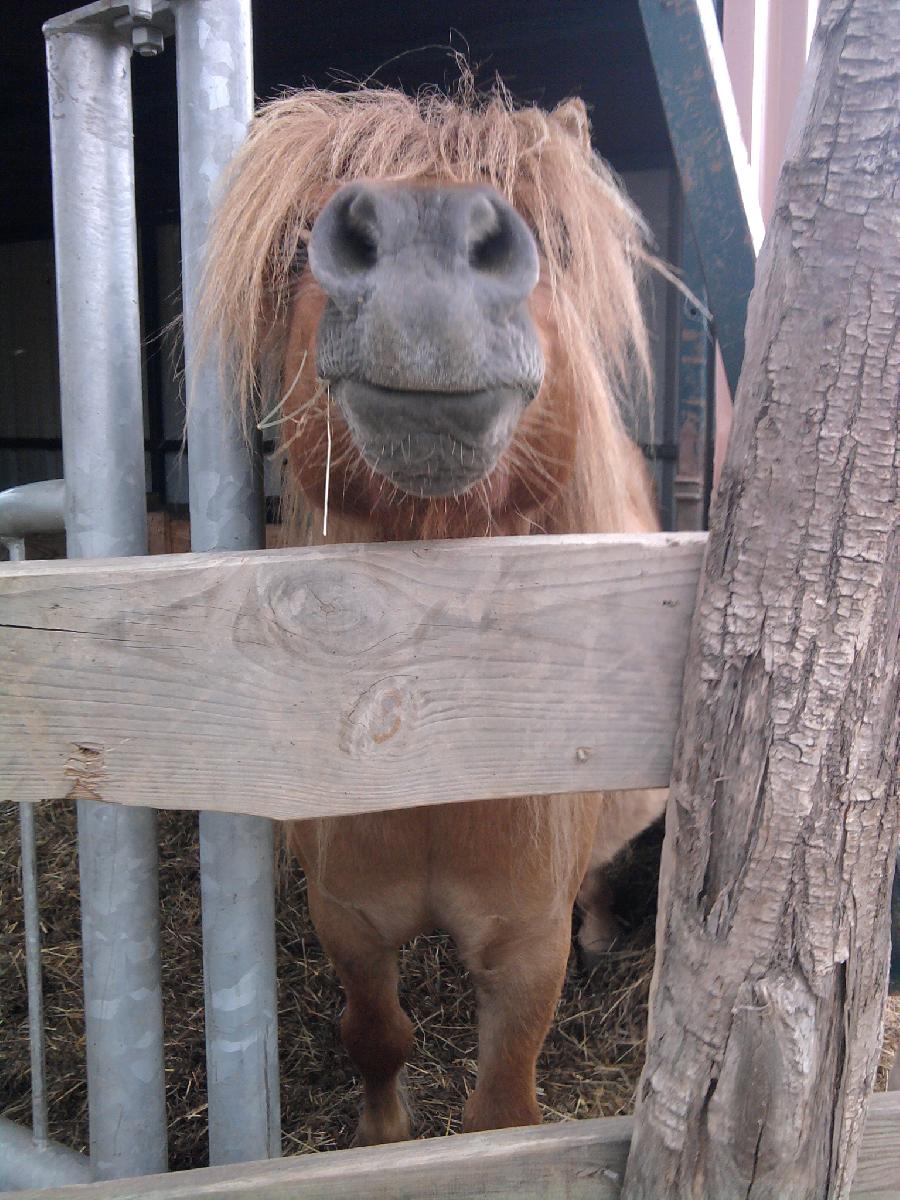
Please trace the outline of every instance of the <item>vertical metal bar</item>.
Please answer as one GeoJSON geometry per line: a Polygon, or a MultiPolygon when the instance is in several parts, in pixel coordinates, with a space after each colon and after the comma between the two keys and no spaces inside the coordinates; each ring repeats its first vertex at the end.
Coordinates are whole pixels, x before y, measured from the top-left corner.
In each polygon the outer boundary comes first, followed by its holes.
{"type": "Polygon", "coordinates": [[[32,1137],[39,1145],[46,1142],[48,1135],[48,1114],[45,1081],[45,1045],[44,1038],[39,911],[38,906],[36,845],[33,804],[25,802],[19,805],[27,984],[32,1106],[32,1137]]]}
{"type": "MultiPolygon", "coordinates": [[[[39,909],[34,804],[26,802],[19,804],[21,860],[29,1034],[32,1112],[32,1139],[36,1146],[43,1147],[48,1140],[48,1110],[47,1106],[39,909]]],[[[11,561],[24,561],[25,556],[25,538],[2,538],[11,561]]]]}
{"type": "MultiPolygon", "coordinates": [[[[63,16],[45,25],[50,99],[51,143],[68,555],[72,557],[143,554],[147,547],[130,64],[130,38],[100,24],[77,24],[63,16]]],[[[79,798],[78,811],[91,1157],[99,1179],[165,1171],[167,1165],[159,947],[156,814],[146,809],[120,809],[91,798],[79,798]]]]}
{"type": "Polygon", "coordinates": [[[200,846],[209,1122],[210,1165],[277,1157],[281,1152],[274,928],[274,832],[271,820],[201,813],[200,846]]]}
{"type": "MultiPolygon", "coordinates": [[[[251,549],[264,545],[264,517],[259,454],[248,447],[223,392],[214,353],[199,360],[193,301],[196,294],[211,205],[211,192],[219,175],[242,140],[253,109],[251,0],[180,0],[175,8],[178,93],[185,355],[188,396],[188,437],[192,550],[251,549]]],[[[265,819],[202,813],[200,827],[210,1163],[220,1164],[278,1156],[281,1150],[274,936],[274,826],[265,819]]]]}
{"type": "MultiPolygon", "coordinates": [[[[678,296],[676,379],[676,428],[673,436],[678,446],[677,476],[675,481],[676,519],[674,528],[680,531],[705,529],[707,480],[712,474],[709,458],[711,442],[710,418],[713,408],[709,366],[714,347],[706,312],[686,297],[678,296]]],[[[690,223],[682,206],[679,214],[681,249],[679,263],[682,280],[704,307],[707,302],[705,284],[690,223]]]]}

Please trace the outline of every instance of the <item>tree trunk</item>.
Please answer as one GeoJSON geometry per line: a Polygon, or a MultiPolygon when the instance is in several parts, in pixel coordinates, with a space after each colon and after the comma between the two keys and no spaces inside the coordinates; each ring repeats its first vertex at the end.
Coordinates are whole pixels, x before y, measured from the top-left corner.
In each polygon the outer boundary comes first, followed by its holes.
{"type": "Polygon", "coordinates": [[[898,208],[900,4],[897,0],[822,0],[819,26],[751,303],[744,366],[694,623],[667,819],[649,1043],[623,1200],[817,1200],[847,1196],[878,1056],[888,964],[889,904],[897,824],[898,558],[896,453],[900,362],[895,304],[900,288],[898,208]]]}

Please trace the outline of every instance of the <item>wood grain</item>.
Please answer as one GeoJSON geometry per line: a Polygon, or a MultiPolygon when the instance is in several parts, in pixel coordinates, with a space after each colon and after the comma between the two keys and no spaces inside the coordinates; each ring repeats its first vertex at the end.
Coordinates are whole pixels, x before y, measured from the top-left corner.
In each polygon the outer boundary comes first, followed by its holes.
{"type": "MultiPolygon", "coordinates": [[[[561,1200],[615,1200],[619,1197],[632,1128],[631,1118],[605,1118],[469,1135],[200,1170],[98,1184],[0,1194],[0,1200],[170,1200],[399,1200],[561,1200]]],[[[850,1195],[853,1200],[896,1200],[900,1193],[900,1096],[890,1093],[873,1096],[863,1138],[859,1167],[850,1195]]]]}
{"type": "Polygon", "coordinates": [[[705,538],[687,535],[540,537],[7,565],[0,572],[0,798],[18,801],[81,797],[163,808],[213,809],[287,818],[522,794],[658,786],[668,783],[689,624],[705,538]]]}
{"type": "Polygon", "coordinates": [[[871,1099],[860,1146],[859,1158],[850,1191],[853,1200],[900,1200],[900,1093],[888,1092],[874,1095],[871,1099]]]}

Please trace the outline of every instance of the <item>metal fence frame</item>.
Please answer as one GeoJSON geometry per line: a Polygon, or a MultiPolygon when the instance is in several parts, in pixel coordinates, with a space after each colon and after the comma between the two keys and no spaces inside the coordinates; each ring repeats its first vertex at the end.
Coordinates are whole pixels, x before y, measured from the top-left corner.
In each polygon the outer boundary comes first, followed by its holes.
{"type": "MultiPolygon", "coordinates": [[[[0,1118],[0,1187],[48,1186],[92,1181],[95,1177],[89,1161],[83,1156],[51,1140],[48,1133],[48,1106],[47,1102],[37,862],[34,803],[22,802],[19,807],[20,837],[31,1083],[32,1128],[27,1130],[4,1118],[0,1118]]],[[[0,541],[12,562],[25,560],[25,538],[27,534],[61,532],[64,528],[65,488],[61,479],[9,489],[0,494],[0,541]]]]}
{"type": "MultiPolygon", "coordinates": [[[[172,32],[176,38],[186,371],[189,414],[192,549],[257,549],[265,544],[260,464],[227,414],[215,368],[199,362],[193,302],[216,178],[244,136],[253,110],[251,0],[100,0],[46,23],[65,486],[65,527],[70,558],[147,554],[147,530],[131,82],[131,54],[157,55],[172,32]]],[[[165,1171],[167,1160],[160,969],[156,813],[79,800],[78,818],[91,1163],[47,1141],[32,810],[23,804],[22,818],[34,1104],[31,1133],[9,1122],[0,1123],[0,1186],[37,1186],[165,1171]]],[[[280,1155],[274,916],[274,833],[270,820],[215,814],[201,819],[201,881],[211,1164],[221,1164],[280,1155]]],[[[55,527],[61,495],[58,482],[55,495],[20,488],[18,509],[7,512],[12,556],[21,556],[21,534],[55,527]]]]}

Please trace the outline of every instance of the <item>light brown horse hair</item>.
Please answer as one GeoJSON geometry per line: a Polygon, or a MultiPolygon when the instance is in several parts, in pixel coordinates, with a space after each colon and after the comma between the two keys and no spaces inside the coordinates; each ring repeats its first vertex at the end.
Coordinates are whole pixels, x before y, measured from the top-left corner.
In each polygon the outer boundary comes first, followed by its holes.
{"type": "MultiPolygon", "coordinates": [[[[592,151],[587,113],[581,100],[569,99],[551,112],[514,105],[500,84],[487,96],[477,95],[466,72],[454,96],[430,92],[413,97],[392,89],[363,88],[343,94],[306,88],[268,103],[255,115],[246,141],[227,172],[212,223],[200,302],[201,347],[223,346],[224,366],[248,432],[259,422],[280,432],[281,453],[290,464],[282,490],[283,539],[287,545],[510,533],[628,532],[655,528],[652,494],[641,455],[625,432],[623,409],[639,410],[649,397],[650,366],[638,282],[646,265],[660,266],[647,249],[647,230],[608,166],[592,151]],[[306,266],[306,246],[314,220],[340,184],[360,180],[490,184],[514,205],[536,235],[541,258],[541,279],[530,306],[545,352],[547,372],[539,395],[526,411],[512,446],[496,469],[516,477],[520,493],[513,510],[501,515],[492,505],[492,476],[461,497],[420,500],[403,495],[384,482],[377,491],[374,514],[341,514],[341,501],[370,470],[357,454],[336,405],[332,405],[332,487],[327,540],[310,506],[323,500],[327,382],[315,378],[315,326],[325,299],[306,266]]],[[[550,828],[551,858],[563,868],[568,859],[571,824],[587,797],[532,798],[526,807],[537,844],[550,828]]],[[[320,869],[324,864],[328,822],[320,822],[320,869]]]]}
{"type": "MultiPolygon", "coordinates": [[[[649,360],[637,278],[642,266],[656,262],[648,252],[645,227],[606,164],[592,151],[587,113],[581,100],[568,100],[549,113],[534,107],[516,108],[500,85],[488,96],[477,95],[467,74],[454,97],[428,92],[413,98],[395,90],[365,88],[345,93],[305,89],[265,104],[254,118],[247,139],[228,171],[211,230],[201,296],[201,342],[226,346],[229,371],[248,429],[277,404],[291,381],[282,377],[288,320],[305,264],[305,247],[315,217],[337,187],[352,179],[489,183],[512,203],[536,234],[541,253],[546,298],[544,319],[561,352],[541,390],[555,392],[553,404],[531,408],[572,424],[564,408],[573,401],[575,467],[546,524],[537,513],[532,527],[563,532],[628,531],[642,490],[634,484],[642,469],[624,433],[620,405],[639,409],[649,393],[649,360]]],[[[446,536],[440,515],[448,503],[438,499],[409,536],[446,536]]],[[[292,398],[295,414],[317,390],[311,361],[305,381],[292,398]]],[[[528,413],[512,452],[525,467],[528,413]]],[[[296,432],[296,420],[281,424],[285,442],[296,432]]],[[[335,456],[349,451],[337,427],[335,456]]],[[[319,388],[318,405],[327,404],[327,392],[319,388]]],[[[494,532],[489,517],[478,532],[494,532]]]]}

